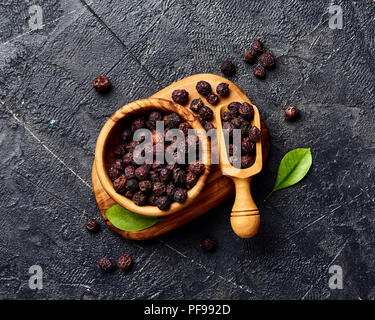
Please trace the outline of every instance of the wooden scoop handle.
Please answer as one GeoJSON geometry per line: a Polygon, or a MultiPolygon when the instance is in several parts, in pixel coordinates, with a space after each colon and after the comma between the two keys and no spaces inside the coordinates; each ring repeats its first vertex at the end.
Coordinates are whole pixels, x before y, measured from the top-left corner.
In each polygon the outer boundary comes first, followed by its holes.
{"type": "Polygon", "coordinates": [[[250,186],[250,182],[251,178],[236,178],[232,177],[235,187],[236,192],[235,199],[231,214],[231,225],[233,230],[239,237],[244,238],[250,238],[254,236],[257,232],[259,228],[260,222],[260,218],[259,211],[256,205],[253,200],[251,193],[250,186]]]}

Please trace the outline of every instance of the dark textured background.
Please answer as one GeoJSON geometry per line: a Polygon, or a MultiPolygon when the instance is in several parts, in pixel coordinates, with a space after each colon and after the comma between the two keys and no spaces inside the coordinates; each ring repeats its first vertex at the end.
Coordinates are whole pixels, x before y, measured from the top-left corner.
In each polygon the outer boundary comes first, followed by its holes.
{"type": "Polygon", "coordinates": [[[0,298],[63,299],[285,299],[375,299],[374,173],[375,43],[375,4],[372,0],[350,1],[306,0],[242,1],[236,0],[200,1],[114,0],[85,2],[71,0],[19,1],[5,0],[0,3],[0,199],[2,218],[0,222],[0,298]],[[239,69],[232,80],[242,88],[259,108],[271,131],[272,147],[269,161],[254,183],[255,197],[263,216],[259,234],[254,239],[242,240],[233,235],[229,221],[232,199],[203,216],[175,231],[150,241],[134,242],[121,238],[104,225],[100,234],[92,235],[86,232],[84,224],[89,217],[100,218],[92,190],[90,176],[96,138],[102,125],[117,108],[133,100],[147,97],[166,85],[191,74],[206,72],[220,74],[219,64],[230,56],[239,69]],[[285,153],[297,147],[311,147],[314,164],[305,180],[294,187],[277,192],[265,202],[265,197],[272,188],[279,162],[285,153]],[[277,58],[277,68],[262,82],[254,79],[250,67],[241,62],[241,55],[254,37],[260,37],[277,58]],[[131,273],[103,274],[96,264],[101,256],[116,258],[123,253],[130,253],[136,261],[131,273]],[[34,2],[43,6],[45,27],[31,32],[28,23],[28,8],[34,2]],[[28,267],[40,264],[44,271],[44,289],[36,292],[28,288],[28,267]],[[329,4],[341,4],[344,12],[344,29],[332,30],[328,27],[329,4]],[[335,264],[342,266],[344,273],[344,289],[332,291],[328,288],[329,267],[335,264]],[[112,93],[99,96],[92,88],[92,79],[99,74],[108,74],[113,84],[112,93]],[[208,234],[215,236],[220,244],[214,254],[203,254],[199,248],[199,240],[208,234]],[[283,110],[289,105],[296,105],[303,111],[301,120],[293,124],[282,121],[283,110]]]}

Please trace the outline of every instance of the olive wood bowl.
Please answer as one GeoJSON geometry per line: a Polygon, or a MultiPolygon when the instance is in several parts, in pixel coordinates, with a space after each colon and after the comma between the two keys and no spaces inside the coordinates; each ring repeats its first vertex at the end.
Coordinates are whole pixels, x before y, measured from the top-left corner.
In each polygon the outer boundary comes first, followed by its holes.
{"type": "Polygon", "coordinates": [[[207,178],[210,172],[211,160],[210,142],[205,132],[200,123],[189,109],[184,107],[178,106],[169,100],[153,98],[134,101],[124,106],[114,113],[105,124],[102,128],[98,137],[95,150],[95,166],[99,180],[103,188],[114,201],[123,207],[135,213],[150,216],[166,216],[174,213],[191,204],[200,193],[204,186],[207,178]],[[114,159],[113,151],[120,143],[120,132],[124,127],[127,117],[135,115],[148,113],[153,110],[157,110],[168,113],[176,113],[194,129],[200,141],[202,153],[202,159],[205,166],[205,171],[199,178],[195,186],[187,192],[187,200],[183,203],[173,202],[168,210],[161,210],[155,206],[138,206],[131,200],[120,194],[115,191],[111,180],[108,175],[108,171],[114,159]]]}

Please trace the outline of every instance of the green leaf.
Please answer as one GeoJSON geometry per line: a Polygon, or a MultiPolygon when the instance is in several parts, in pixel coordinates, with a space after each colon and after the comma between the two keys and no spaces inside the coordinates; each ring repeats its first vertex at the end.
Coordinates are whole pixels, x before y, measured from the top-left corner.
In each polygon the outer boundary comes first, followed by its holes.
{"type": "Polygon", "coordinates": [[[309,170],[312,164],[312,157],[311,153],[310,148],[299,148],[291,151],[286,154],[283,158],[280,164],[278,171],[276,180],[275,185],[271,193],[275,191],[283,189],[291,186],[297,183],[302,180],[309,170]]]}
{"type": "Polygon", "coordinates": [[[154,225],[158,222],[165,219],[160,219],[156,217],[150,217],[137,214],[125,209],[117,204],[105,211],[105,215],[112,224],[117,228],[121,230],[128,231],[137,231],[141,230],[146,229],[154,225]]]}

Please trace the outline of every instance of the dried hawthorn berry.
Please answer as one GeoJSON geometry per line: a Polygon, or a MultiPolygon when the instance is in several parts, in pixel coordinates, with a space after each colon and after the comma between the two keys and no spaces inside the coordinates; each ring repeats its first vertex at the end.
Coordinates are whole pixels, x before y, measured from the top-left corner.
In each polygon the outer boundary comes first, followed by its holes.
{"type": "Polygon", "coordinates": [[[293,106],[290,106],[285,110],[284,117],[285,120],[289,120],[292,121],[298,118],[300,114],[299,109],[293,106]]]}
{"type": "Polygon", "coordinates": [[[233,113],[229,111],[226,111],[222,113],[221,117],[222,121],[231,121],[229,120],[233,119],[233,113]]]}
{"type": "Polygon", "coordinates": [[[190,125],[186,122],[184,122],[180,124],[178,128],[183,132],[185,136],[188,135],[188,130],[191,129],[192,129],[190,125]]]}
{"type": "Polygon", "coordinates": [[[252,165],[254,164],[255,160],[255,158],[251,156],[247,155],[241,157],[241,168],[243,169],[248,168],[252,165]]]}
{"type": "Polygon", "coordinates": [[[242,120],[240,128],[241,132],[241,137],[243,138],[247,136],[248,136],[248,132],[250,127],[250,122],[245,120],[242,120]]]}
{"type": "Polygon", "coordinates": [[[253,107],[249,104],[245,102],[243,103],[242,103],[239,109],[239,114],[242,118],[247,119],[252,119],[254,115],[254,111],[253,107]]]}
{"type": "Polygon", "coordinates": [[[133,164],[133,153],[131,152],[129,152],[125,154],[122,159],[122,163],[125,165],[128,165],[133,164]]]}
{"type": "Polygon", "coordinates": [[[135,178],[135,167],[131,165],[130,165],[126,167],[125,166],[124,173],[124,174],[127,179],[131,179],[135,178]]]}
{"type": "Polygon", "coordinates": [[[197,162],[191,163],[189,164],[188,169],[190,171],[199,176],[200,175],[205,171],[205,165],[197,160],[195,161],[197,162]]]}
{"type": "Polygon", "coordinates": [[[260,40],[256,39],[255,38],[252,42],[252,47],[255,51],[261,53],[259,52],[263,52],[264,48],[263,49],[263,44],[260,40]]]}
{"type": "Polygon", "coordinates": [[[205,251],[207,252],[211,252],[215,250],[217,246],[217,243],[215,238],[211,237],[206,237],[206,238],[200,241],[200,248],[205,251]]]}
{"type": "Polygon", "coordinates": [[[144,180],[139,182],[139,187],[140,191],[141,191],[146,194],[150,192],[152,190],[153,186],[151,181],[147,180],[144,180]]]}
{"type": "Polygon", "coordinates": [[[245,154],[250,154],[255,150],[255,146],[254,142],[251,141],[249,137],[247,137],[243,139],[241,143],[241,150],[242,154],[247,155],[245,154]]]}
{"type": "Polygon", "coordinates": [[[115,168],[111,167],[108,172],[108,174],[111,180],[112,181],[116,180],[120,175],[121,174],[119,170],[115,168]]]}
{"type": "Polygon", "coordinates": [[[153,188],[153,193],[157,196],[159,196],[165,193],[166,191],[166,187],[165,183],[161,182],[155,182],[153,188]]]}
{"type": "Polygon", "coordinates": [[[256,52],[254,50],[250,49],[250,50],[245,51],[243,55],[243,59],[246,63],[253,64],[255,62],[256,58],[256,52]]]}
{"type": "Polygon", "coordinates": [[[170,180],[172,175],[172,171],[167,168],[161,168],[159,172],[159,176],[161,181],[164,182],[166,182],[170,180]]]}
{"type": "Polygon", "coordinates": [[[228,148],[228,152],[230,156],[232,156],[238,153],[238,148],[237,146],[233,144],[229,144],[228,148]]]}
{"type": "Polygon", "coordinates": [[[112,167],[116,169],[121,171],[123,168],[122,160],[120,159],[116,159],[112,164],[111,168],[112,167]]]}
{"type": "Polygon", "coordinates": [[[137,117],[133,119],[131,124],[131,128],[133,132],[137,131],[139,129],[143,128],[145,125],[145,118],[142,116],[138,116],[140,117],[137,117]]]}
{"type": "Polygon", "coordinates": [[[100,227],[99,221],[98,223],[97,221],[93,219],[89,219],[86,223],[85,226],[87,230],[91,232],[95,232],[99,231],[100,227]]]}
{"type": "Polygon", "coordinates": [[[185,183],[186,179],[186,173],[180,168],[176,168],[173,172],[172,179],[175,185],[183,185],[185,183]]]}
{"type": "Polygon", "coordinates": [[[207,132],[213,129],[215,129],[215,126],[210,122],[206,121],[205,123],[204,121],[203,127],[205,130],[207,132]]]}
{"type": "Polygon", "coordinates": [[[143,165],[141,166],[135,170],[135,176],[140,180],[144,180],[148,179],[149,175],[149,171],[150,171],[147,165],[143,165]]]}
{"type": "Polygon", "coordinates": [[[256,77],[260,79],[264,79],[266,75],[265,69],[263,67],[259,66],[253,69],[253,73],[256,77]]]}
{"type": "Polygon", "coordinates": [[[232,123],[234,128],[237,129],[239,129],[240,128],[242,123],[242,119],[239,117],[235,117],[231,120],[231,124],[232,123]]]}
{"type": "Polygon", "coordinates": [[[196,183],[198,179],[197,175],[192,172],[189,171],[186,175],[186,185],[188,189],[192,188],[196,183]]]}
{"type": "Polygon", "coordinates": [[[130,140],[131,136],[132,138],[132,133],[130,129],[128,128],[124,128],[121,133],[121,137],[123,141],[127,141],[130,140]]]}
{"type": "Polygon", "coordinates": [[[233,60],[228,60],[224,62],[221,67],[221,71],[224,75],[229,76],[233,76],[235,73],[236,72],[235,67],[232,61],[233,60]]]}
{"type": "Polygon", "coordinates": [[[181,188],[177,188],[174,194],[173,198],[176,202],[183,203],[186,201],[187,197],[187,191],[185,189],[181,188]]]}
{"type": "Polygon", "coordinates": [[[212,120],[213,117],[213,113],[212,109],[206,106],[203,106],[201,109],[200,107],[199,114],[203,120],[209,121],[212,120]]]}
{"type": "Polygon", "coordinates": [[[160,181],[160,178],[158,172],[152,170],[152,171],[149,172],[150,179],[152,182],[156,182],[160,181]]]}
{"type": "Polygon", "coordinates": [[[126,185],[126,189],[131,192],[134,193],[139,189],[139,184],[137,180],[135,179],[129,179],[128,181],[127,179],[126,185]]]}
{"type": "Polygon", "coordinates": [[[233,102],[228,105],[228,109],[233,115],[237,115],[239,111],[239,109],[242,104],[239,102],[233,102]]]}
{"type": "Polygon", "coordinates": [[[268,68],[272,68],[275,64],[275,60],[273,56],[270,52],[266,51],[267,52],[262,53],[260,57],[259,58],[260,64],[264,67],[268,68]]]}
{"type": "Polygon", "coordinates": [[[122,175],[116,179],[113,183],[113,186],[116,192],[119,193],[124,193],[126,190],[126,182],[127,180],[125,176],[123,175],[122,175]]]}
{"type": "Polygon", "coordinates": [[[181,122],[181,119],[178,114],[174,113],[170,113],[166,118],[166,126],[169,128],[174,128],[178,127],[181,122]]]}
{"type": "Polygon", "coordinates": [[[157,207],[161,210],[168,210],[171,204],[171,201],[168,196],[160,196],[156,201],[156,203],[157,207]]]}
{"type": "Polygon", "coordinates": [[[172,93],[172,97],[173,101],[179,104],[184,105],[188,102],[189,98],[189,95],[187,91],[183,89],[177,89],[179,90],[174,90],[172,93]]]}
{"type": "Polygon", "coordinates": [[[208,82],[204,81],[199,81],[196,85],[196,89],[199,94],[206,96],[210,93],[212,92],[212,90],[211,86],[208,82]]]}
{"type": "Polygon", "coordinates": [[[118,260],[118,264],[119,268],[125,271],[131,270],[130,269],[132,265],[132,259],[130,255],[128,254],[124,254],[120,256],[118,260]]]}
{"type": "Polygon", "coordinates": [[[162,121],[162,117],[163,118],[161,113],[157,111],[152,111],[149,115],[149,121],[156,123],[158,121],[162,121]]]}
{"type": "Polygon", "coordinates": [[[259,129],[257,127],[253,126],[249,128],[248,135],[251,141],[255,142],[259,141],[261,137],[261,133],[259,129]]]}
{"type": "Polygon", "coordinates": [[[111,86],[111,84],[109,80],[106,76],[102,75],[97,77],[94,79],[93,85],[96,91],[103,93],[109,90],[111,86]]]}
{"type": "Polygon", "coordinates": [[[173,198],[176,188],[173,183],[170,182],[166,187],[166,192],[167,196],[170,196],[168,197],[173,198]]]}
{"type": "Polygon", "coordinates": [[[204,106],[203,102],[201,98],[199,98],[192,100],[192,101],[190,105],[190,108],[193,112],[198,113],[199,109],[204,106]]]}
{"type": "Polygon", "coordinates": [[[216,94],[212,93],[211,93],[209,94],[208,94],[206,98],[207,102],[211,104],[211,105],[215,105],[219,102],[219,98],[216,94]]]}
{"type": "Polygon", "coordinates": [[[229,94],[229,85],[226,83],[221,83],[217,86],[216,90],[217,94],[222,97],[227,97],[229,94]]]}
{"type": "Polygon", "coordinates": [[[156,206],[157,197],[156,195],[152,193],[148,198],[148,203],[149,205],[156,206]]]}
{"type": "Polygon", "coordinates": [[[111,259],[105,258],[101,258],[99,261],[99,266],[103,271],[108,272],[112,272],[115,268],[115,264],[111,259]]]}
{"type": "Polygon", "coordinates": [[[135,192],[132,198],[133,202],[138,206],[143,206],[147,204],[147,196],[143,193],[140,191],[136,191],[138,192],[135,192]]]}
{"type": "Polygon", "coordinates": [[[125,154],[126,150],[126,146],[122,144],[118,146],[114,149],[114,151],[113,152],[115,156],[115,157],[120,158],[125,154]]]}
{"type": "Polygon", "coordinates": [[[234,135],[233,134],[233,131],[234,127],[232,123],[230,122],[223,122],[222,128],[223,128],[224,131],[225,129],[224,133],[226,131],[229,135],[230,136],[234,135]]]}

